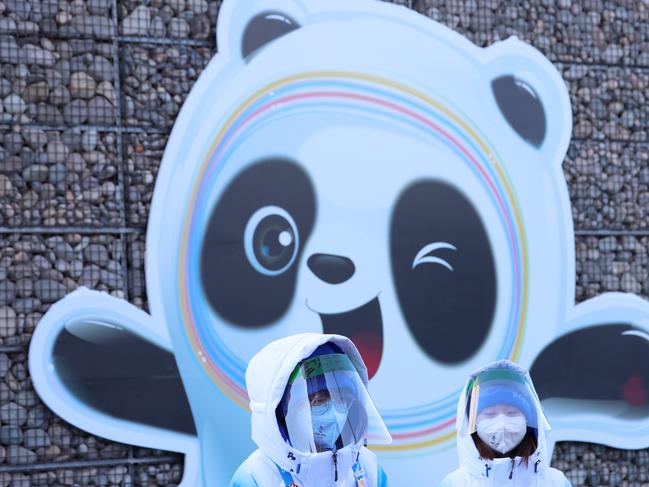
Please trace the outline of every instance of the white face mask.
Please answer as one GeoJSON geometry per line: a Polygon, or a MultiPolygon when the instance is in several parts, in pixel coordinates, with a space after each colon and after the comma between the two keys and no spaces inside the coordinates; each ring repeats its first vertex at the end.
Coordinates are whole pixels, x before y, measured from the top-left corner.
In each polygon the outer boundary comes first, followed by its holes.
{"type": "Polygon", "coordinates": [[[479,438],[487,445],[494,450],[502,454],[506,453],[518,446],[525,436],[527,429],[527,424],[525,416],[517,409],[513,412],[489,411],[493,408],[487,408],[477,417],[477,433],[479,438]]]}
{"type": "Polygon", "coordinates": [[[340,433],[338,420],[332,406],[329,409],[318,416],[314,415],[312,417],[312,421],[314,440],[318,452],[327,451],[333,451],[335,443],[340,433]]]}
{"type": "Polygon", "coordinates": [[[318,452],[335,450],[335,443],[341,432],[341,425],[345,424],[349,407],[348,405],[339,401],[332,401],[328,393],[327,394],[319,393],[310,398],[311,406],[311,416],[314,440],[315,445],[318,452]]]}

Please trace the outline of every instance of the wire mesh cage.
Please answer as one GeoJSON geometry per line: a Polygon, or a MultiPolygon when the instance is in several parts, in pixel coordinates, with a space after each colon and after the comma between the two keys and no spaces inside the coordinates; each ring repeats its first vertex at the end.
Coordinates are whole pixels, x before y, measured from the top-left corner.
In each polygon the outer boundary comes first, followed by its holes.
{"type": "MultiPolygon", "coordinates": [[[[53,303],[80,286],[106,291],[147,310],[144,268],[145,232],[153,187],[167,137],[182,103],[216,49],[215,20],[221,2],[217,0],[5,0],[0,3],[0,343],[0,485],[145,485],[176,485],[182,477],[182,455],[113,443],[76,429],[51,413],[35,394],[27,368],[27,347],[36,324],[53,303]]],[[[569,88],[574,114],[573,139],[563,166],[569,189],[576,232],[576,297],[579,302],[607,291],[622,291],[649,296],[649,5],[639,0],[394,0],[460,32],[482,47],[514,35],[530,43],[556,64],[569,88]]],[[[556,448],[554,462],[575,485],[639,485],[649,483],[649,453],[645,450],[627,452],[594,445],[565,443],[556,448]]]]}

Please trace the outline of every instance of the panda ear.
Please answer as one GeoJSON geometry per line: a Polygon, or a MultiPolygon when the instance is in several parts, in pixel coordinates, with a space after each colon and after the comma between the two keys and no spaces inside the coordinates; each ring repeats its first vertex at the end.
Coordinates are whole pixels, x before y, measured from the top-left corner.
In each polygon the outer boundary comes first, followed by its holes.
{"type": "Polygon", "coordinates": [[[297,29],[302,25],[306,15],[302,2],[298,0],[226,0],[220,9],[217,24],[217,48],[220,53],[227,53],[236,58],[249,59],[257,51],[277,39],[297,29]]]}
{"type": "Polygon", "coordinates": [[[546,131],[546,119],[544,107],[535,90],[523,80],[518,79],[512,75],[502,75],[492,81],[492,90],[500,111],[514,131],[533,146],[539,147],[545,139],[546,131]]]}
{"type": "Polygon", "coordinates": [[[505,130],[509,130],[517,137],[538,150],[556,155],[559,162],[563,159],[569,143],[572,129],[572,112],[567,88],[559,73],[549,60],[531,46],[512,37],[486,49],[488,58],[484,83],[486,87],[483,93],[489,101],[489,110],[500,115],[500,122],[505,130]]]}
{"type": "Polygon", "coordinates": [[[290,16],[279,12],[270,12],[260,14],[251,19],[245,29],[242,39],[241,51],[244,58],[248,58],[253,53],[260,48],[278,38],[300,27],[290,16]]]}

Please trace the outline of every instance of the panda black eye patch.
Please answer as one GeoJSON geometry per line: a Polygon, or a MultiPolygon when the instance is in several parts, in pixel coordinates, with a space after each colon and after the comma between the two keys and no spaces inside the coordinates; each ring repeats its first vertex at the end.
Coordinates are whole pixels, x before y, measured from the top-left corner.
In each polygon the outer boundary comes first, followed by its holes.
{"type": "Polygon", "coordinates": [[[294,293],[297,267],[302,249],[312,230],[316,208],[314,188],[306,172],[292,160],[280,158],[270,158],[256,162],[237,175],[224,190],[211,213],[201,250],[201,280],[203,291],[211,308],[223,318],[235,326],[253,328],[266,326],[281,318],[290,304],[294,293]]]}
{"type": "Polygon", "coordinates": [[[479,214],[469,199],[456,188],[444,182],[430,180],[413,183],[402,192],[395,203],[390,224],[390,246],[392,273],[402,314],[415,340],[427,356],[433,360],[448,364],[454,364],[464,361],[476,353],[487,337],[491,328],[496,302],[496,272],[489,239],[479,214]]]}

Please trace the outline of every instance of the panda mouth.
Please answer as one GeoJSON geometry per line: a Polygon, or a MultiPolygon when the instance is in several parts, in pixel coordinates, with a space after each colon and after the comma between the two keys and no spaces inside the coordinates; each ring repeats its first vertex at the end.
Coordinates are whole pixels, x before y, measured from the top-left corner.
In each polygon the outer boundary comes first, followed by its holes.
{"type": "Polygon", "coordinates": [[[319,313],[323,326],[323,332],[327,334],[339,334],[349,337],[358,349],[366,365],[370,380],[378,370],[381,361],[383,348],[383,334],[382,315],[378,296],[372,300],[357,308],[343,313],[331,314],[319,313]]]}

